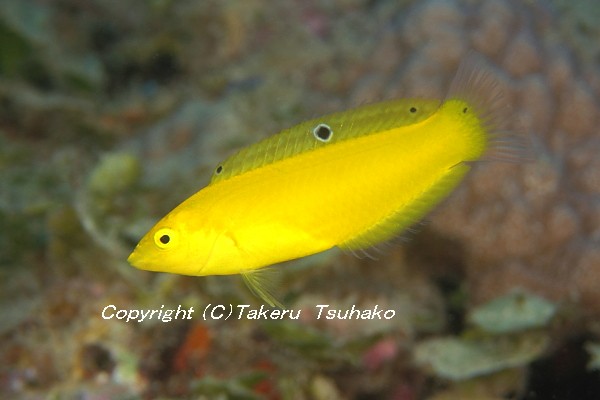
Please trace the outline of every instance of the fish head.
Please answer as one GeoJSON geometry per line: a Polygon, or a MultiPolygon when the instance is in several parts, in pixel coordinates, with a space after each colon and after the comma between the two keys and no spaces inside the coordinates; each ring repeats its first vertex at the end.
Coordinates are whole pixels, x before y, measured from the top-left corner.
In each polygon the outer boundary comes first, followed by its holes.
{"type": "Polygon", "coordinates": [[[155,225],[140,241],[128,258],[128,262],[133,266],[139,269],[158,272],[163,272],[187,275],[206,275],[203,270],[211,256],[216,239],[216,234],[210,230],[196,229],[187,223],[185,216],[179,215],[175,218],[170,213],[155,225]]]}

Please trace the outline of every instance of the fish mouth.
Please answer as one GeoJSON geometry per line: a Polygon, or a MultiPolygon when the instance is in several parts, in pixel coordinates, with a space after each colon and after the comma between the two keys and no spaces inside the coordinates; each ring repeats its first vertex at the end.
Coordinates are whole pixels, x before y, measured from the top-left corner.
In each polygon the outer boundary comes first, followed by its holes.
{"type": "Polygon", "coordinates": [[[127,258],[128,263],[137,269],[145,271],[162,272],[161,270],[155,267],[153,263],[147,262],[147,258],[143,257],[135,250],[127,258]]]}
{"type": "Polygon", "coordinates": [[[141,269],[140,266],[140,258],[135,249],[134,250],[129,256],[128,255],[127,261],[129,264],[136,268],[141,269]]]}
{"type": "Polygon", "coordinates": [[[138,250],[137,246],[127,258],[127,262],[134,267],[140,270],[151,271],[156,271],[152,267],[152,263],[147,263],[147,257],[142,256],[138,250]]]}

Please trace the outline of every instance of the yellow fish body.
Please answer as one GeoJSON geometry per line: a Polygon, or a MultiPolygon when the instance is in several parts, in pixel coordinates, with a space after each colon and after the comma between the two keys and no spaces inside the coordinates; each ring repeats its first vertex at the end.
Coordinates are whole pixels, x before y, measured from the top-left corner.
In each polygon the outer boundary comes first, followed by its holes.
{"type": "Polygon", "coordinates": [[[391,238],[420,219],[456,187],[470,167],[468,162],[480,159],[496,138],[497,121],[503,108],[495,82],[476,63],[461,66],[446,100],[403,99],[373,104],[307,121],[242,150],[218,166],[209,185],[190,197],[159,221],[142,239],[128,259],[131,264],[141,269],[190,275],[242,274],[251,289],[272,305],[278,303],[263,286],[255,271],[269,265],[317,253],[336,246],[345,249],[364,249],[391,238]]]}

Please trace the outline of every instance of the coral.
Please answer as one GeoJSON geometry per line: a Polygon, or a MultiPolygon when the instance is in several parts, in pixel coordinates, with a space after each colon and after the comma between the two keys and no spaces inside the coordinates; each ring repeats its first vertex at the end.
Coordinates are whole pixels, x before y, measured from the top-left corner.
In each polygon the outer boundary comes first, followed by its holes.
{"type": "Polygon", "coordinates": [[[600,113],[600,92],[589,77],[590,70],[579,67],[579,60],[586,59],[587,54],[574,54],[561,45],[560,36],[550,33],[557,31],[558,15],[552,4],[541,1],[527,5],[516,2],[485,1],[474,3],[454,1],[432,0],[421,2],[400,18],[399,34],[409,56],[399,62],[398,71],[402,71],[402,82],[409,88],[434,86],[430,91],[441,94],[457,64],[470,47],[487,56],[490,70],[504,88],[512,104],[511,128],[531,140],[533,161],[517,165],[509,165],[491,162],[478,164],[464,186],[431,217],[431,227],[443,235],[459,240],[466,250],[466,270],[474,300],[481,301],[493,298],[515,287],[525,287],[554,300],[575,301],[590,312],[600,312],[600,285],[595,284],[600,274],[598,211],[600,203],[598,156],[600,148],[596,127],[600,113]],[[429,77],[432,72],[445,78],[443,83],[429,77]]]}

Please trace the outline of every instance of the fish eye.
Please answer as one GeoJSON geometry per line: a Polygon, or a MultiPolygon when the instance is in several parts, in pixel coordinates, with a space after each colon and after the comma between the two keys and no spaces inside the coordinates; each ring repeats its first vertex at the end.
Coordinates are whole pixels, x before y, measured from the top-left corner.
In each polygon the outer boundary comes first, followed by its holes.
{"type": "Polygon", "coordinates": [[[416,107],[412,107],[408,110],[412,113],[416,113],[417,109],[416,107]]]}
{"type": "Polygon", "coordinates": [[[468,110],[468,109],[466,106],[463,110],[463,113],[466,114],[468,110]]]}
{"type": "Polygon", "coordinates": [[[172,229],[168,228],[162,228],[157,231],[154,235],[154,241],[157,247],[161,249],[166,249],[171,247],[175,245],[178,237],[177,232],[172,229]]]}
{"type": "Polygon", "coordinates": [[[331,127],[326,124],[322,123],[316,126],[313,130],[313,134],[316,139],[322,142],[329,142],[331,139],[333,135],[333,131],[331,127]]]}
{"type": "Polygon", "coordinates": [[[221,174],[222,170],[223,172],[223,167],[222,165],[218,165],[215,170],[215,173],[218,174],[216,175],[221,174]]]}

